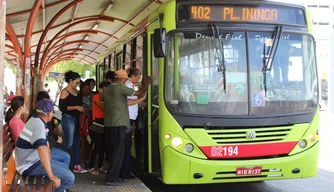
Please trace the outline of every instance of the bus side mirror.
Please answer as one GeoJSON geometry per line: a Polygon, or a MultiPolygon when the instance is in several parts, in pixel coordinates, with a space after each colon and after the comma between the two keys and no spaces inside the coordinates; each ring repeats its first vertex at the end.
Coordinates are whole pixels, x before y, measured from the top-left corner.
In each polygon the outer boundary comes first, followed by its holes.
{"type": "Polygon", "coordinates": [[[154,44],[153,43],[154,52],[154,57],[157,58],[161,58],[166,56],[166,29],[164,28],[158,28],[154,30],[154,40],[153,38],[154,44]]]}

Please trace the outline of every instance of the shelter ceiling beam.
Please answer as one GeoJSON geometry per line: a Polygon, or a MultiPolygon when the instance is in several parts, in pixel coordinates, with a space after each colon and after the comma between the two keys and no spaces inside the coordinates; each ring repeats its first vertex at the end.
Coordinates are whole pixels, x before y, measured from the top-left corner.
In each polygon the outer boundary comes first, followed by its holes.
{"type": "MultiPolygon", "coordinates": [[[[94,18],[99,16],[100,15],[96,15],[94,16],[87,16],[75,18],[74,21],[78,21],[83,19],[94,18]]],[[[67,21],[59,24],[52,27],[50,28],[53,29],[54,29],[71,23],[71,19],[70,21],[67,21]]],[[[117,21],[124,23],[127,23],[127,21],[114,17],[110,17],[117,21]]],[[[41,33],[43,33],[43,30],[38,30],[40,31],[36,31],[31,34],[35,35],[41,33]]],[[[25,35],[22,35],[18,34],[17,37],[20,38],[24,36],[25,35]]],[[[133,28],[135,25],[131,23],[128,25],[131,25],[133,28]]],[[[116,38],[117,40],[117,37],[113,37],[116,38]]],[[[109,35],[111,36],[110,33],[109,35]]]]}
{"type": "MultiPolygon", "coordinates": [[[[79,4],[78,2],[78,5],[77,3],[73,9],[71,17],[71,21],[70,23],[71,25],[74,21],[75,16],[78,10],[80,2],[79,4]]],[[[67,37],[67,35],[65,35],[65,39],[64,39],[63,43],[66,43],[67,37]]],[[[70,30],[70,29],[69,27],[66,33],[67,34],[69,34],[70,30]]]]}
{"type": "MultiPolygon", "coordinates": [[[[73,23],[67,26],[58,32],[51,40],[46,47],[42,57],[41,62],[39,66],[39,69],[42,70],[43,68],[44,63],[48,54],[50,50],[49,49],[52,44],[63,32],[67,30],[67,28],[83,23],[93,21],[99,20],[103,21],[114,22],[114,18],[110,17],[102,16],[104,17],[98,17],[81,20],[73,23]]],[[[40,50],[37,49],[35,59],[36,62],[39,58],[39,54],[38,56],[40,50]]]]}
{"type": "Polygon", "coordinates": [[[36,67],[40,66],[39,63],[39,52],[41,51],[41,47],[44,40],[47,34],[51,28],[52,26],[59,17],[69,9],[75,5],[82,1],[83,0],[75,0],[73,1],[67,5],[56,14],[51,20],[46,27],[41,36],[37,47],[35,58],[35,65],[36,67]]]}
{"type": "Polygon", "coordinates": [[[88,33],[93,34],[97,34],[97,32],[96,31],[83,30],[79,31],[74,31],[66,35],[64,35],[58,38],[60,39],[49,48],[51,50],[56,47],[57,47],[57,46],[61,41],[67,37],[73,36],[76,35],[88,33]]]}
{"type": "MultiPolygon", "coordinates": [[[[151,1],[149,4],[133,17],[125,24],[118,29],[117,31],[112,34],[112,36],[114,36],[120,31],[127,26],[132,22],[139,16],[142,14],[148,9],[155,3],[155,1],[151,1]]],[[[93,51],[86,55],[87,56],[91,55],[92,53],[98,49],[110,39],[110,37],[105,40],[93,50],[93,51]]],[[[84,56],[83,60],[85,58],[84,56]]]]}
{"type": "MultiPolygon", "coordinates": [[[[27,10],[21,11],[20,12],[12,13],[6,15],[7,18],[21,15],[26,14],[28,14],[33,10],[31,9],[27,10]]],[[[59,4],[69,1],[70,0],[59,0],[59,1],[45,5],[45,8],[47,8],[58,5],[59,4]]],[[[42,8],[39,8],[40,11],[42,8]]]]}
{"type": "MultiPolygon", "coordinates": [[[[57,49],[52,52],[52,53],[47,56],[50,57],[53,55],[53,54],[66,46],[73,44],[81,44],[85,43],[85,44],[89,43],[93,43],[99,45],[99,42],[94,41],[90,40],[76,40],[74,41],[70,41],[64,44],[63,44],[50,48],[50,50],[55,49],[57,49]]],[[[106,49],[106,46],[105,47],[106,49]]]]}
{"type": "Polygon", "coordinates": [[[46,61],[50,59],[50,56],[51,58],[54,54],[55,53],[60,50],[64,47],[69,46],[67,45],[78,44],[87,44],[90,42],[87,40],[77,40],[73,41],[70,41],[60,45],[56,47],[51,48],[50,50],[54,48],[56,49],[50,54],[49,59],[46,60],[46,61]]]}
{"type": "Polygon", "coordinates": [[[59,55],[63,54],[64,53],[70,52],[83,51],[83,49],[77,48],[72,48],[74,49],[70,49],[62,50],[58,52],[54,53],[54,55],[50,56],[49,60],[53,60],[54,58],[59,57],[59,55]]]}

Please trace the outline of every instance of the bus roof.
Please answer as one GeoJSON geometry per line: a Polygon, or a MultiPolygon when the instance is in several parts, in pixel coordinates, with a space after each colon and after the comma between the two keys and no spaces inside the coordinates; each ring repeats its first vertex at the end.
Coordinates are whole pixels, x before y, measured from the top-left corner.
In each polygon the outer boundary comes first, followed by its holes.
{"type": "MultiPolygon", "coordinates": [[[[304,2],[308,0],[294,0],[293,2],[290,0],[211,0],[210,3],[243,3],[247,4],[248,2],[253,3],[269,3],[284,4],[288,6],[294,6],[298,5],[303,6],[307,3],[304,2]]],[[[198,2],[207,2],[209,1],[201,0],[179,0],[179,2],[183,2],[190,1],[195,3],[198,2]]]]}

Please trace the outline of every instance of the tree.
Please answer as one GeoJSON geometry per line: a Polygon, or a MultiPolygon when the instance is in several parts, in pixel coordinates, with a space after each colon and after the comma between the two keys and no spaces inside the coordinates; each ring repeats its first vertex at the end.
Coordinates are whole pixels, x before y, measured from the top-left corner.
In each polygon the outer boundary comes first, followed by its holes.
{"type": "MultiPolygon", "coordinates": [[[[96,75],[96,69],[95,65],[89,66],[85,64],[75,60],[71,60],[69,61],[63,61],[56,64],[49,70],[52,72],[62,72],[63,74],[71,70],[75,72],[79,73],[82,79],[86,79],[89,77],[86,77],[86,71],[89,71],[90,75],[90,77],[95,77],[96,75]]],[[[58,89],[56,93],[55,102],[57,101],[64,84],[64,77],[60,78],[51,78],[47,77],[47,81],[49,82],[56,81],[58,85],[58,89]]]]}
{"type": "Polygon", "coordinates": [[[6,61],[5,62],[5,68],[8,68],[12,70],[13,74],[16,74],[17,73],[17,69],[16,66],[15,66],[11,64],[6,61]]]}
{"type": "Polygon", "coordinates": [[[89,66],[85,64],[75,60],[72,60],[68,61],[63,61],[56,64],[50,69],[50,71],[55,72],[62,72],[64,73],[70,70],[79,73],[82,79],[86,79],[86,71],[88,71],[90,72],[90,76],[92,76],[94,77],[96,73],[96,67],[95,65],[89,66]]]}

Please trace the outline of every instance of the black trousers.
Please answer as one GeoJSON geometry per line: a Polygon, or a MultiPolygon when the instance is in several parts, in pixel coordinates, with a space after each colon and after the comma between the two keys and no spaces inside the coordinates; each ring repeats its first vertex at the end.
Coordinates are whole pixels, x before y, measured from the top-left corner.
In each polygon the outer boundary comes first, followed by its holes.
{"type": "Polygon", "coordinates": [[[142,141],[143,143],[142,137],[143,139],[143,133],[141,129],[139,129],[139,118],[137,118],[135,122],[136,127],[135,134],[135,146],[136,154],[136,158],[140,163],[142,156],[141,158],[141,153],[143,146],[142,141]]]}
{"type": "Polygon", "coordinates": [[[125,131],[126,127],[124,126],[120,126],[116,127],[105,127],[104,133],[105,137],[105,141],[107,146],[109,166],[107,175],[105,179],[105,181],[110,182],[115,182],[119,181],[120,171],[122,164],[124,156],[125,144],[125,138],[126,134],[125,131]]]}
{"type": "MultiPolygon", "coordinates": [[[[99,133],[92,131],[90,131],[90,136],[93,144],[93,148],[90,155],[89,166],[90,169],[95,167],[95,162],[97,155],[98,157],[98,168],[104,167],[103,166],[104,156],[105,154],[104,133],[99,133]]],[[[104,120],[103,118],[99,118],[93,121],[102,125],[104,124],[104,120]]]]}
{"type": "Polygon", "coordinates": [[[123,178],[128,178],[126,177],[130,176],[131,160],[131,156],[132,138],[132,131],[128,132],[130,133],[126,133],[125,144],[125,148],[124,157],[121,169],[120,176],[123,178]]]}
{"type": "Polygon", "coordinates": [[[91,152],[89,163],[89,167],[90,169],[95,167],[95,160],[98,155],[98,168],[104,167],[103,166],[104,156],[105,152],[104,143],[104,134],[99,133],[92,131],[90,132],[90,136],[93,142],[93,148],[91,152]]]}

